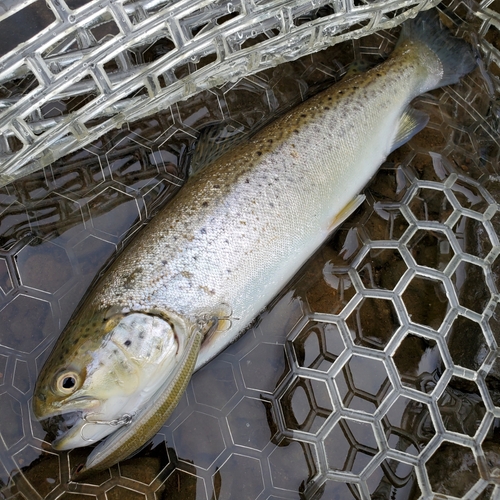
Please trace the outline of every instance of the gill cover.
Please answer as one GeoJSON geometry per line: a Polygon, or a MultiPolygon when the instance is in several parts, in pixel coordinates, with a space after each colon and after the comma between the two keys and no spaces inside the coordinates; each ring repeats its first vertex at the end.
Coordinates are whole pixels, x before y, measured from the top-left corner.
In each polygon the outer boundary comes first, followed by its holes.
{"type": "Polygon", "coordinates": [[[153,437],[165,422],[177,405],[192,375],[204,333],[196,325],[185,331],[185,341],[177,353],[175,364],[169,374],[161,383],[155,393],[150,395],[147,403],[136,408],[134,413],[128,412],[122,415],[119,429],[112,428],[113,433],[94,449],[87,459],[85,465],[78,466],[72,475],[72,479],[81,481],[88,473],[105,469],[129,456],[153,437]]]}

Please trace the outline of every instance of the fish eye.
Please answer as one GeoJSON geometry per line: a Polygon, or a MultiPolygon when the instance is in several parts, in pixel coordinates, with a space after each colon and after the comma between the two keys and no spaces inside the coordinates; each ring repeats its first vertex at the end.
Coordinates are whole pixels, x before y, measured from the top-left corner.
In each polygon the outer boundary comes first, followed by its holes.
{"type": "Polygon", "coordinates": [[[56,381],[56,387],[58,392],[68,395],[73,393],[78,387],[79,379],[79,375],[74,372],[64,372],[59,375],[56,381]]]}

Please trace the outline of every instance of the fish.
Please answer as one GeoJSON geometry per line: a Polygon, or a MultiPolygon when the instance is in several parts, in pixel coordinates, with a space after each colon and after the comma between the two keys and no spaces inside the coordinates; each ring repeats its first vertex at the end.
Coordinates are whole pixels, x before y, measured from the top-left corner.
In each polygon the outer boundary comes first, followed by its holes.
{"type": "Polygon", "coordinates": [[[477,65],[471,47],[442,28],[437,14],[425,12],[403,24],[399,41],[386,61],[365,72],[357,71],[288,112],[237,146],[226,151],[193,173],[177,194],[123,250],[89,292],[61,334],[39,374],[33,396],[33,413],[41,422],[59,418],[59,433],[51,444],[55,450],[65,450],[101,442],[72,473],[76,481],[130,456],[157,433],[177,404],[194,371],[203,366],[241,335],[335,229],[364,201],[360,193],[389,154],[426,126],[429,116],[409,106],[412,99],[421,94],[457,82],[477,65]]]}

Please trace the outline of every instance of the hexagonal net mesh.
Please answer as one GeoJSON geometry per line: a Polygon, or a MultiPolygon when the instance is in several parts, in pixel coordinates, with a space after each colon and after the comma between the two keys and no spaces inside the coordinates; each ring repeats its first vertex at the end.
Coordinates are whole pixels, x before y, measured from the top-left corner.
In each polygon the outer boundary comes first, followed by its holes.
{"type": "MultiPolygon", "coordinates": [[[[499,498],[500,362],[498,360],[500,283],[500,142],[498,138],[500,18],[493,4],[449,0],[441,5],[443,23],[465,37],[480,51],[479,67],[457,85],[423,95],[413,104],[430,115],[429,126],[388,158],[365,191],[367,201],[308,263],[259,319],[250,331],[205,367],[195,374],[178,408],[147,449],[84,483],[69,483],[69,471],[89,451],[84,449],[55,453],[46,434],[30,414],[31,392],[43,359],[97,272],[117,249],[184,183],[187,158],[202,126],[221,120],[251,131],[323,86],[341,78],[352,60],[381,61],[393,48],[398,32],[397,27],[357,38],[357,30],[382,27],[424,3],[50,2],[51,27],[4,55],[4,120],[6,165],[19,158],[19,169],[4,174],[14,176],[53,163],[0,189],[0,499],[428,499],[439,498],[499,498]],[[249,56],[239,73],[234,68],[205,84],[212,87],[199,93],[209,73],[224,62],[249,56]],[[328,33],[349,39],[322,52],[305,56],[327,42],[328,33]],[[223,61],[217,44],[203,52],[216,32],[222,47],[229,51],[223,61]],[[203,66],[200,60],[216,47],[216,59],[203,66]],[[298,59],[275,68],[269,67],[282,59],[298,59]],[[344,19],[341,29],[331,19],[344,19]]],[[[5,21],[33,7],[47,9],[36,2],[12,3],[5,21]]]]}

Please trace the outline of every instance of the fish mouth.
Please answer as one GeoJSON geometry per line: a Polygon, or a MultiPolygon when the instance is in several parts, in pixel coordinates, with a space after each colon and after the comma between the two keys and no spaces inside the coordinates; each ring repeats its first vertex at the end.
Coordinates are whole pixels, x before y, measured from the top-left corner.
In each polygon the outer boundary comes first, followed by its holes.
{"type": "Polygon", "coordinates": [[[87,412],[80,410],[74,410],[51,416],[41,421],[42,426],[48,435],[48,439],[51,439],[51,444],[54,449],[59,451],[88,446],[94,444],[102,439],[115,429],[105,425],[100,425],[91,419],[93,412],[87,412]]]}
{"type": "Polygon", "coordinates": [[[129,424],[132,420],[133,416],[126,413],[116,418],[110,418],[97,412],[91,411],[75,410],[57,414],[40,421],[43,428],[47,433],[53,448],[59,451],[72,449],[92,445],[114,433],[118,429],[123,426],[129,424]]]}
{"type": "Polygon", "coordinates": [[[40,421],[41,426],[47,434],[49,439],[52,441],[52,446],[56,449],[65,449],[58,446],[60,443],[65,441],[70,435],[75,433],[76,428],[80,429],[85,422],[84,412],[80,411],[69,411],[71,412],[61,413],[51,416],[40,421]]]}

